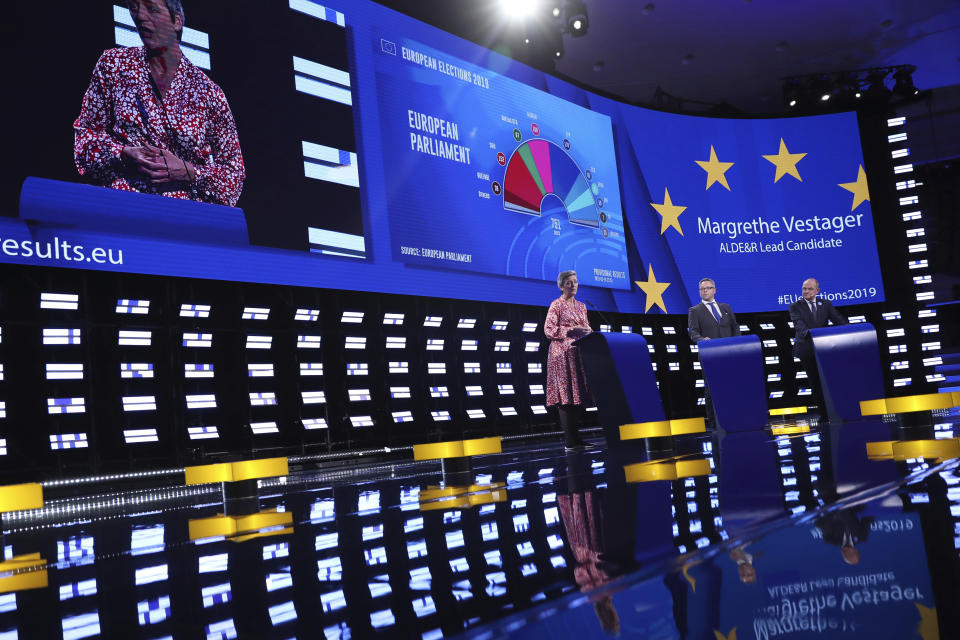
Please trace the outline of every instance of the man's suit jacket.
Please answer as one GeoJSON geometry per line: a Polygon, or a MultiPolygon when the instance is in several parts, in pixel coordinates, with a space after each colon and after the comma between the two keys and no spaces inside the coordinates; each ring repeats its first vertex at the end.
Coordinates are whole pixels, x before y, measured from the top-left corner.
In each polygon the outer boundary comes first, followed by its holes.
{"type": "Polygon", "coordinates": [[[698,342],[704,338],[721,338],[741,335],[738,323],[729,305],[724,303],[718,303],[721,314],[721,322],[717,321],[711,310],[701,303],[689,308],[688,315],[688,331],[692,342],[698,342]]]}
{"type": "Polygon", "coordinates": [[[793,350],[794,355],[802,359],[812,357],[813,353],[812,338],[809,333],[809,329],[828,327],[828,320],[835,324],[847,324],[848,322],[833,306],[829,300],[816,298],[817,316],[816,321],[813,317],[806,300],[801,298],[789,306],[790,317],[795,329],[795,340],[793,350]]]}

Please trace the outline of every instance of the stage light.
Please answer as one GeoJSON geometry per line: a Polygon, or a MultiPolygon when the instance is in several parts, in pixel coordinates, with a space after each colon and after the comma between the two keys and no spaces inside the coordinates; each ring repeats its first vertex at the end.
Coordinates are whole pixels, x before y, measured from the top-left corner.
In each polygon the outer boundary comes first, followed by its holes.
{"type": "Polygon", "coordinates": [[[445,410],[439,411],[431,411],[431,416],[434,422],[450,421],[451,419],[449,411],[445,410]]]}
{"type": "MultiPolygon", "coordinates": [[[[248,363],[248,377],[274,377],[274,365],[269,363],[248,363]]],[[[185,377],[213,377],[212,365],[184,365],[188,370],[185,377]],[[190,367],[201,367],[210,366],[211,368],[209,375],[196,375],[208,373],[202,370],[198,372],[196,371],[191,372],[190,367]]]]}
{"type": "Polygon", "coordinates": [[[464,362],[463,365],[464,369],[464,373],[481,373],[481,368],[479,362],[464,362]]]}
{"type": "Polygon", "coordinates": [[[68,414],[85,413],[85,398],[81,397],[76,397],[72,398],[47,398],[47,404],[48,414],[52,415],[57,414],[68,414]]]}
{"type": "Polygon", "coordinates": [[[898,345],[888,345],[888,353],[893,354],[899,353],[903,353],[907,352],[907,345],[903,344],[898,345]]]}
{"type": "Polygon", "coordinates": [[[367,415],[363,416],[350,416],[349,420],[350,420],[352,427],[357,428],[370,427],[374,426],[374,422],[371,416],[367,415]]]}
{"type": "Polygon", "coordinates": [[[248,335],[246,338],[246,349],[271,349],[272,345],[272,336],[248,335]]]}
{"type": "Polygon", "coordinates": [[[347,363],[347,370],[346,372],[348,376],[368,376],[368,363],[347,363]]]}
{"type": "Polygon", "coordinates": [[[77,310],[78,306],[79,296],[75,294],[41,293],[40,304],[40,309],[59,310],[77,310]]]}
{"type": "Polygon", "coordinates": [[[589,21],[585,4],[582,0],[567,0],[564,10],[568,33],[574,37],[580,37],[585,35],[589,26],[589,21]]]}
{"type": "Polygon", "coordinates": [[[890,363],[890,370],[901,370],[909,368],[909,361],[894,361],[890,363]]]}
{"type": "Polygon", "coordinates": [[[486,417],[484,411],[481,409],[467,409],[466,412],[469,419],[483,419],[486,417]]]}
{"type": "Polygon", "coordinates": [[[862,90],[863,98],[872,101],[880,102],[888,100],[890,95],[890,91],[885,85],[885,79],[888,69],[874,69],[868,73],[866,82],[868,86],[864,92],[862,90]]]}
{"type": "Polygon", "coordinates": [[[86,433],[74,433],[72,434],[51,434],[49,437],[52,450],[57,450],[83,448],[88,448],[88,441],[86,433]]]}
{"type": "Polygon", "coordinates": [[[187,427],[188,435],[190,440],[213,439],[219,439],[219,434],[217,426],[202,426],[198,427],[187,427]]]}
{"type": "Polygon", "coordinates": [[[514,386],[511,384],[499,384],[498,387],[498,391],[500,395],[514,395],[515,391],[514,390],[514,386]]]}
{"type": "Polygon", "coordinates": [[[156,429],[154,428],[146,428],[142,429],[132,429],[123,431],[124,437],[125,444],[133,444],[149,442],[157,442],[159,441],[156,429]]]}
{"type": "Polygon", "coordinates": [[[448,387],[444,386],[434,386],[430,388],[430,393],[431,397],[438,398],[438,397],[447,398],[449,397],[448,387]]]}
{"type": "Polygon", "coordinates": [[[187,409],[198,409],[217,408],[216,397],[214,394],[200,394],[198,395],[185,395],[187,409]]]}
{"type": "Polygon", "coordinates": [[[668,344],[667,343],[666,348],[667,353],[676,353],[678,352],[677,345],[673,344],[668,344]]]}
{"type": "Polygon", "coordinates": [[[508,374],[512,373],[512,363],[508,362],[497,362],[496,365],[496,372],[502,374],[508,374]]]}
{"type": "Polygon", "coordinates": [[[783,92],[783,101],[785,105],[790,108],[794,108],[798,105],[801,95],[801,87],[799,78],[790,78],[785,81],[783,92]]]}
{"type": "Polygon", "coordinates": [[[653,334],[653,329],[649,327],[641,327],[641,334],[644,336],[652,336],[653,334]]]}
{"type": "Polygon", "coordinates": [[[144,315],[149,313],[150,300],[145,300],[119,299],[117,301],[115,310],[117,314],[133,314],[144,315]]]}
{"type": "Polygon", "coordinates": [[[897,174],[905,173],[909,173],[913,172],[914,168],[912,162],[907,164],[899,165],[894,166],[894,173],[897,174]]]}
{"type": "Polygon", "coordinates": [[[364,311],[343,311],[341,318],[341,323],[346,324],[357,324],[362,323],[364,316],[364,311]]]}
{"type": "Polygon", "coordinates": [[[401,313],[384,313],[383,321],[383,325],[403,325],[405,316],[405,314],[401,313]]]}
{"type": "Polygon", "coordinates": [[[406,348],[406,337],[401,337],[389,336],[386,337],[385,348],[390,349],[402,349],[406,348]]]}
{"type": "Polygon", "coordinates": [[[249,392],[249,398],[251,406],[273,406],[277,405],[277,400],[274,392],[249,392]]]}
{"type": "MultiPolygon", "coordinates": [[[[69,379],[82,380],[84,376],[83,364],[71,364],[49,363],[46,366],[46,380],[60,380],[69,379]]],[[[0,364],[0,380],[3,380],[3,368],[0,364]]]]}
{"type": "Polygon", "coordinates": [[[426,316],[424,320],[423,327],[440,327],[443,319],[442,316],[426,316]]]}
{"type": "Polygon", "coordinates": [[[404,423],[413,422],[414,419],[411,411],[399,411],[391,413],[395,423],[404,423]]]}
{"type": "Polygon", "coordinates": [[[465,392],[468,397],[482,397],[483,393],[482,386],[476,385],[469,385],[465,387],[465,392]]]}
{"type": "Polygon", "coordinates": [[[0,418],[6,418],[6,405],[5,401],[0,401],[0,418]]]}
{"type": "Polygon", "coordinates": [[[531,333],[536,331],[538,323],[534,322],[525,322],[522,327],[522,332],[527,333],[531,333]]]}
{"type": "Polygon", "coordinates": [[[266,320],[269,318],[270,308],[245,307],[242,314],[242,319],[247,320],[266,320]]]}
{"type": "Polygon", "coordinates": [[[680,369],[679,362],[670,362],[669,361],[668,366],[669,371],[679,371],[680,369]]]}
{"type": "Polygon", "coordinates": [[[251,423],[250,425],[252,433],[256,435],[261,435],[275,433],[279,433],[279,430],[275,421],[268,421],[266,422],[261,422],[251,423]]]}
{"type": "MultiPolygon", "coordinates": [[[[326,402],[324,391],[320,390],[321,391],[302,391],[301,394],[303,405],[314,404],[322,404],[326,402]]],[[[350,400],[353,400],[352,396],[350,400]]]]}
{"type": "MultiPolygon", "coordinates": [[[[182,347],[209,348],[212,346],[212,333],[199,333],[183,332],[182,347]]],[[[131,333],[149,333],[147,332],[128,332],[131,333]]]]}
{"type": "Polygon", "coordinates": [[[478,351],[478,341],[475,339],[463,339],[461,342],[461,351],[478,351]]]}
{"type": "Polygon", "coordinates": [[[918,318],[924,318],[937,317],[937,309],[922,309],[918,311],[918,318]]]}
{"type": "Polygon", "coordinates": [[[763,340],[761,345],[765,348],[776,348],[777,346],[777,341],[775,340],[763,340]]]}
{"type": "Polygon", "coordinates": [[[404,374],[408,373],[409,366],[409,362],[405,361],[392,361],[388,363],[388,372],[392,374],[404,374]]]}
{"type": "MultiPolygon", "coordinates": [[[[214,364],[184,364],[184,378],[214,378],[214,364]]],[[[270,367],[270,373],[261,375],[273,375],[272,365],[248,365],[248,367],[270,367]]],[[[255,375],[251,368],[250,373],[251,378],[255,375]]]]}
{"type": "Polygon", "coordinates": [[[492,324],[491,330],[498,331],[502,331],[507,329],[508,325],[508,321],[495,320],[492,324]]]}
{"type": "Polygon", "coordinates": [[[153,364],[147,363],[121,363],[120,367],[122,379],[153,378],[154,376],[154,369],[153,364]]]}
{"type": "Polygon", "coordinates": [[[529,387],[530,395],[544,395],[544,386],[541,384],[530,384],[529,387]]]}
{"type": "Polygon", "coordinates": [[[457,325],[457,329],[473,329],[476,324],[476,318],[460,318],[457,325]]]}
{"type": "Polygon", "coordinates": [[[500,407],[499,409],[502,416],[506,417],[517,416],[517,410],[513,407],[500,407]]]}
{"type": "Polygon", "coordinates": [[[345,338],[345,342],[344,349],[352,349],[361,350],[366,348],[366,337],[355,337],[349,336],[345,338]]]}
{"type": "Polygon", "coordinates": [[[323,376],[323,363],[309,363],[303,362],[299,364],[300,376],[323,376]]]}
{"type": "Polygon", "coordinates": [[[317,321],[319,317],[319,310],[313,309],[297,309],[295,313],[294,319],[298,321],[317,321]]]}
{"type": "Polygon", "coordinates": [[[908,268],[911,269],[927,268],[929,265],[928,260],[925,259],[921,260],[917,260],[908,262],[908,268]]]}
{"type": "Polygon", "coordinates": [[[156,411],[156,401],[155,396],[149,395],[147,396],[126,396],[122,397],[122,404],[124,412],[151,411],[156,411]]]}
{"type": "Polygon", "coordinates": [[[208,318],[211,310],[211,305],[193,304],[181,304],[180,317],[208,318]]]}
{"type": "Polygon", "coordinates": [[[780,382],[782,379],[782,375],[779,373],[772,373],[767,375],[767,382],[780,382]]]}
{"type": "Polygon", "coordinates": [[[301,420],[305,430],[328,429],[326,419],[322,418],[306,418],[301,420]]]}
{"type": "Polygon", "coordinates": [[[81,329],[43,329],[42,338],[43,345],[77,345],[81,344],[81,329]]]}
{"type": "Polygon", "coordinates": [[[528,374],[542,374],[542,363],[536,362],[537,363],[530,362],[532,363],[527,363],[528,374]]]}
{"type": "Polygon", "coordinates": [[[496,341],[494,350],[498,352],[508,352],[510,349],[510,341],[496,341]]]}
{"type": "Polygon", "coordinates": [[[907,377],[905,378],[898,378],[894,379],[893,384],[895,388],[899,387],[910,386],[912,383],[912,378],[907,377]]]}
{"type": "Polygon", "coordinates": [[[764,358],[765,364],[771,365],[778,364],[779,364],[779,356],[765,356],[764,358]]]}
{"type": "Polygon", "coordinates": [[[151,346],[152,340],[152,331],[140,331],[118,330],[118,346],[151,346]]]}
{"type": "Polygon", "coordinates": [[[348,397],[350,402],[371,401],[371,394],[369,389],[348,389],[348,397]]]}
{"type": "Polygon", "coordinates": [[[436,351],[444,349],[444,339],[427,339],[426,344],[426,351],[436,351]]]}
{"type": "Polygon", "coordinates": [[[540,342],[536,341],[527,341],[525,344],[525,352],[529,353],[534,352],[538,352],[540,348],[540,342]]]}
{"type": "Polygon", "coordinates": [[[201,596],[204,609],[219,604],[223,604],[228,602],[232,599],[231,586],[229,582],[216,585],[205,586],[201,590],[201,596]]]}

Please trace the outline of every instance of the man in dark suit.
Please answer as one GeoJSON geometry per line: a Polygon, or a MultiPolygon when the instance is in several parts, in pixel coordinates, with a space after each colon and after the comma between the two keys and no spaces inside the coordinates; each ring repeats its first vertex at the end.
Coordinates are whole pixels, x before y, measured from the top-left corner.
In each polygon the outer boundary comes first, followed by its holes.
{"type": "Polygon", "coordinates": [[[833,306],[829,300],[816,298],[819,291],[819,282],[811,277],[802,283],[802,298],[789,306],[790,317],[795,329],[795,338],[793,348],[793,355],[800,359],[810,382],[813,401],[824,411],[824,402],[814,353],[812,337],[809,332],[812,329],[828,326],[828,322],[835,324],[847,324],[848,322],[833,306]]]}
{"type": "MultiPolygon", "coordinates": [[[[688,309],[688,330],[691,340],[697,343],[704,340],[742,335],[738,323],[729,304],[719,303],[715,300],[716,289],[715,282],[710,278],[702,278],[699,283],[700,303],[688,309]]],[[[705,402],[706,422],[711,425],[715,422],[714,410],[709,388],[705,386],[705,402]]]]}

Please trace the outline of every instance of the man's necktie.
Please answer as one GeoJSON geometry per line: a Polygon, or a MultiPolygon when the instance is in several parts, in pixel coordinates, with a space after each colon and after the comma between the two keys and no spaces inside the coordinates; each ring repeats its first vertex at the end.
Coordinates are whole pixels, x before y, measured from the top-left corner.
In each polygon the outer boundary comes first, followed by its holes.
{"type": "Polygon", "coordinates": [[[813,320],[817,322],[817,313],[816,304],[812,302],[809,303],[809,304],[813,320]]]}
{"type": "Polygon", "coordinates": [[[709,305],[712,312],[718,323],[721,323],[721,315],[715,302],[714,302],[709,305]]]}

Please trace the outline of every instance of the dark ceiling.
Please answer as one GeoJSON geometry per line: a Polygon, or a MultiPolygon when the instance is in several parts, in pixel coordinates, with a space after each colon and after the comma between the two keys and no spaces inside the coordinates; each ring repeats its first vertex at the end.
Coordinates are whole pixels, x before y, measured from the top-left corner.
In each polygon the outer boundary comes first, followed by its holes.
{"type": "MultiPolygon", "coordinates": [[[[564,56],[555,62],[555,73],[579,84],[638,104],[653,104],[656,88],[691,102],[726,103],[746,113],[776,113],[782,111],[782,77],[794,75],[903,64],[915,64],[914,83],[921,90],[960,84],[960,0],[675,0],[652,2],[641,0],[585,0],[590,24],[584,37],[562,36],[564,56]]],[[[522,0],[379,0],[384,5],[472,41],[549,69],[553,61],[546,56],[531,56],[524,35],[538,33],[534,27],[512,18],[504,7],[520,5],[522,0]]],[[[541,0],[539,24],[559,24],[550,15],[550,9],[561,0],[541,0]]]]}

